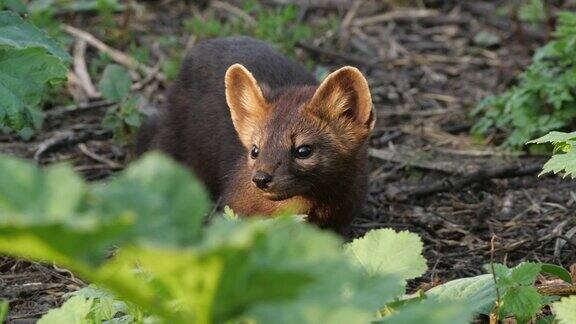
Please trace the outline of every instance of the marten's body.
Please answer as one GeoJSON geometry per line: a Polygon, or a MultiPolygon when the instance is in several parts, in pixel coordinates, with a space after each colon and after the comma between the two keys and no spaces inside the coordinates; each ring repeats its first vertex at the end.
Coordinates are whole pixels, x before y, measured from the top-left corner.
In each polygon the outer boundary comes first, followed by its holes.
{"type": "Polygon", "coordinates": [[[374,121],[369,91],[365,80],[356,69],[348,67],[333,73],[320,85],[303,67],[279,54],[266,43],[245,37],[211,39],[196,45],[184,61],[181,72],[168,93],[167,107],[144,127],[138,145],[139,153],[151,149],[160,149],[190,167],[205,184],[215,200],[219,197],[236,212],[242,215],[270,215],[286,209],[307,215],[311,222],[340,231],[344,229],[360,209],[366,192],[366,141],[374,121]]]}

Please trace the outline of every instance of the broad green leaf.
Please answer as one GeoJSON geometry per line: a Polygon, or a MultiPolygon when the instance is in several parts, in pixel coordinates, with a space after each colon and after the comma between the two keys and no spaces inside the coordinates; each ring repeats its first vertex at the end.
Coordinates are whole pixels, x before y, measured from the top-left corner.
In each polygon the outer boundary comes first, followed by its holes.
{"type": "Polygon", "coordinates": [[[540,263],[526,262],[522,262],[522,263],[513,268],[511,274],[511,278],[516,284],[525,285],[533,285],[536,278],[540,272],[542,267],[540,263]]]}
{"type": "Polygon", "coordinates": [[[347,254],[353,262],[357,264],[369,275],[381,274],[386,275],[393,275],[403,280],[415,278],[423,274],[427,270],[426,261],[422,255],[423,245],[421,240],[417,235],[407,232],[396,232],[391,229],[380,229],[368,232],[364,237],[356,239],[350,243],[346,245],[345,250],[347,254]]]}
{"type": "Polygon", "coordinates": [[[576,140],[576,132],[574,132],[568,133],[564,132],[553,131],[537,139],[528,142],[528,143],[537,144],[550,143],[554,144],[571,141],[576,140]]]}
{"type": "Polygon", "coordinates": [[[30,163],[7,157],[0,158],[0,210],[0,251],[8,254],[21,255],[42,260],[51,260],[76,269],[84,267],[81,261],[91,264],[100,263],[108,247],[121,241],[147,240],[148,244],[182,245],[198,240],[202,226],[203,215],[209,210],[209,202],[206,192],[190,173],[169,159],[156,154],[151,154],[134,164],[111,182],[98,184],[87,187],[81,179],[66,166],[57,166],[41,170],[30,163]]]}
{"type": "Polygon", "coordinates": [[[34,48],[43,48],[50,53],[58,58],[59,60],[66,61],[70,60],[70,57],[68,53],[62,49],[60,45],[49,37],[42,31],[30,23],[25,21],[18,15],[9,11],[0,11],[0,48],[12,48],[20,50],[34,48]]]}
{"type": "Polygon", "coordinates": [[[553,275],[561,279],[570,284],[572,284],[572,278],[570,273],[566,269],[562,267],[557,265],[544,263],[545,264],[541,264],[541,272],[553,275]]]}
{"type": "Polygon", "coordinates": [[[504,313],[513,314],[520,323],[525,323],[533,317],[534,317],[541,307],[541,297],[536,288],[529,286],[521,286],[517,287],[508,288],[502,299],[501,309],[504,313]]]}
{"type": "Polygon", "coordinates": [[[374,321],[375,323],[398,324],[438,324],[442,323],[459,324],[467,324],[472,322],[473,310],[467,303],[459,302],[437,302],[423,301],[425,302],[409,305],[395,313],[378,321],[374,321]]]}
{"type": "Polygon", "coordinates": [[[27,12],[27,8],[25,4],[20,0],[0,0],[0,10],[4,10],[7,9],[15,12],[21,14],[23,14],[27,12]]]}
{"type": "Polygon", "coordinates": [[[138,215],[138,221],[126,236],[126,239],[139,238],[151,244],[178,245],[183,246],[197,241],[201,235],[203,218],[210,210],[210,201],[207,192],[198,180],[187,170],[171,159],[157,153],[149,153],[139,160],[130,165],[121,175],[109,182],[98,184],[93,187],[90,203],[91,210],[101,215],[116,215],[126,213],[132,213],[138,215]]]}
{"type": "Polygon", "coordinates": [[[549,161],[544,164],[543,169],[540,175],[542,175],[551,172],[555,174],[561,172],[565,172],[564,177],[576,178],[576,150],[573,150],[567,153],[553,155],[549,161]]]}
{"type": "Polygon", "coordinates": [[[120,102],[124,100],[129,93],[132,82],[131,78],[127,70],[122,66],[115,64],[110,64],[105,69],[98,85],[99,90],[104,98],[114,102],[120,102]]]}
{"type": "MultiPolygon", "coordinates": [[[[32,164],[11,158],[0,157],[0,174],[9,180],[0,184],[0,253],[52,261],[69,268],[90,282],[105,288],[126,302],[125,306],[135,305],[167,323],[200,323],[248,320],[279,323],[315,323],[322,321],[333,323],[369,322],[383,306],[402,294],[406,272],[375,271],[368,277],[342,250],[342,243],[336,236],[293,217],[284,216],[266,220],[254,219],[227,220],[219,217],[201,233],[203,215],[209,210],[208,198],[205,191],[189,172],[171,160],[155,152],[145,156],[109,182],[87,185],[65,165],[42,170],[32,164]],[[110,259],[102,257],[111,244],[122,246],[110,259]]],[[[115,298],[85,293],[72,297],[63,307],[45,316],[44,322],[104,321],[110,319],[115,322],[142,321],[142,313],[121,309],[115,298]]],[[[415,256],[421,258],[421,241],[405,232],[379,231],[383,237],[384,247],[391,249],[403,244],[417,249],[415,256]]],[[[420,263],[402,262],[403,266],[420,263]]]]}
{"type": "Polygon", "coordinates": [[[379,276],[368,277],[350,265],[340,250],[340,242],[330,233],[322,232],[293,218],[280,217],[270,220],[227,221],[220,219],[210,226],[205,235],[204,243],[186,250],[125,248],[110,264],[103,268],[97,279],[122,297],[135,302],[144,309],[150,310],[172,322],[221,322],[237,319],[254,319],[258,322],[292,323],[314,323],[324,319],[339,323],[344,323],[360,319],[368,321],[378,308],[402,292],[402,283],[392,278],[379,276]],[[137,262],[141,273],[130,272],[130,266],[137,262]],[[171,310],[176,304],[178,311],[171,310]]]}
{"type": "Polygon", "coordinates": [[[5,299],[0,299],[0,323],[4,323],[4,322],[8,315],[9,305],[8,301],[5,299]]]}
{"type": "Polygon", "coordinates": [[[89,323],[89,315],[92,309],[93,304],[93,300],[80,296],[75,296],[66,301],[60,308],[54,309],[51,310],[38,321],[38,324],[69,323],[89,323]]]}
{"type": "Polygon", "coordinates": [[[442,302],[464,302],[469,304],[475,312],[486,314],[490,313],[496,301],[496,292],[493,274],[484,274],[476,277],[457,279],[435,287],[426,292],[428,298],[442,302]]]}
{"type": "Polygon", "coordinates": [[[567,297],[563,298],[558,302],[554,303],[552,306],[553,309],[559,324],[571,324],[576,323],[576,296],[567,297]]]}
{"type": "Polygon", "coordinates": [[[20,255],[47,261],[57,261],[64,265],[75,265],[76,261],[99,262],[104,257],[106,250],[132,222],[132,217],[128,214],[116,214],[114,218],[106,220],[86,215],[82,210],[87,193],[87,188],[79,176],[73,173],[69,166],[59,165],[42,170],[30,163],[15,158],[2,156],[0,160],[0,189],[0,251],[7,254],[20,255]]]}
{"type": "Polygon", "coordinates": [[[39,103],[46,83],[66,77],[67,69],[62,63],[59,58],[47,54],[44,49],[38,48],[32,48],[21,50],[2,48],[0,45],[0,99],[0,127],[9,127],[16,130],[20,130],[25,126],[33,126],[32,111],[39,103]]]}

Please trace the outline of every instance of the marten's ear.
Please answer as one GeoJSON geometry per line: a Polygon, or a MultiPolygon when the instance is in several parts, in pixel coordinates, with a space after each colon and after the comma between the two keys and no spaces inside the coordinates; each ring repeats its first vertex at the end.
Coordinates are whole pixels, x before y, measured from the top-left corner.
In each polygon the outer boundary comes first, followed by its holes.
{"type": "Polygon", "coordinates": [[[228,68],[225,78],[226,100],[231,112],[231,117],[235,128],[239,135],[240,139],[246,148],[252,148],[252,136],[257,126],[266,116],[270,110],[270,106],[265,99],[262,90],[253,76],[245,67],[240,64],[234,64],[228,68]]]}
{"type": "Polygon", "coordinates": [[[359,70],[353,67],[346,66],[328,75],[318,88],[307,108],[320,117],[330,121],[345,118],[354,121],[356,125],[360,125],[367,128],[371,131],[375,123],[375,117],[370,92],[367,81],[359,70]]]}

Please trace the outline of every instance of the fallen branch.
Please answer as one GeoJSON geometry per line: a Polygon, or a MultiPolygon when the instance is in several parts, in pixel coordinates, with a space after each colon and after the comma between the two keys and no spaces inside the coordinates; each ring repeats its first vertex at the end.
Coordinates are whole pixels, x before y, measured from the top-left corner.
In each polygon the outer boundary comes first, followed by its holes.
{"type": "Polygon", "coordinates": [[[357,19],[354,23],[355,26],[359,27],[378,24],[386,22],[394,21],[399,20],[410,20],[438,16],[439,12],[435,10],[423,9],[406,9],[404,10],[397,10],[378,15],[360,19],[357,19]]]}
{"type": "Polygon", "coordinates": [[[416,154],[411,154],[403,152],[384,149],[369,149],[369,156],[385,161],[403,164],[409,166],[427,170],[438,171],[450,174],[462,174],[466,172],[466,168],[460,163],[453,163],[445,161],[435,161],[422,159],[416,154]]]}
{"type": "Polygon", "coordinates": [[[74,47],[73,63],[74,71],[77,77],[78,83],[82,88],[86,94],[87,97],[91,99],[100,98],[101,94],[98,92],[91,79],[87,69],[85,57],[86,49],[86,41],[79,39],[76,43],[74,47]]]}
{"type": "Polygon", "coordinates": [[[87,146],[83,143],[79,143],[78,147],[82,153],[93,160],[97,162],[100,162],[107,165],[113,170],[118,170],[123,169],[123,166],[118,163],[111,160],[103,156],[97,154],[89,150],[87,146]]]}
{"type": "Polygon", "coordinates": [[[295,45],[307,51],[322,55],[328,56],[334,58],[340,59],[347,62],[360,66],[370,67],[374,67],[380,59],[371,59],[355,56],[332,50],[315,46],[311,44],[299,41],[295,45]]]}
{"type": "Polygon", "coordinates": [[[535,174],[541,171],[542,163],[538,162],[525,166],[515,164],[482,169],[466,176],[460,176],[447,178],[430,184],[426,184],[405,189],[400,189],[396,187],[390,187],[385,191],[387,197],[397,200],[405,200],[411,197],[419,197],[444,192],[461,189],[471,184],[488,180],[493,179],[511,178],[535,174]]]}
{"type": "Polygon", "coordinates": [[[213,8],[228,12],[229,13],[237,17],[241,18],[244,22],[252,27],[254,27],[257,25],[257,21],[247,13],[241,9],[233,5],[226,2],[215,0],[210,3],[213,8]]]}
{"type": "MultiPolygon", "coordinates": [[[[135,59],[109,46],[98,39],[93,35],[89,33],[71,26],[69,25],[63,25],[63,29],[68,33],[77,38],[84,41],[110,57],[114,61],[130,69],[139,71],[147,75],[155,73],[153,69],[140,63],[135,59]]],[[[164,81],[165,77],[162,73],[158,73],[156,76],[159,80],[164,81]]]]}

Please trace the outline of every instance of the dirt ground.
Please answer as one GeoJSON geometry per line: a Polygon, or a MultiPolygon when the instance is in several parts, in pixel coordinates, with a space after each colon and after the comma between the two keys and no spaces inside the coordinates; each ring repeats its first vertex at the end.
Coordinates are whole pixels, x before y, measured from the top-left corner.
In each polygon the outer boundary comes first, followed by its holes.
{"type": "MultiPolygon", "coordinates": [[[[525,260],[550,262],[569,267],[576,262],[576,182],[555,177],[536,178],[545,157],[504,151],[498,147],[503,135],[495,133],[482,140],[474,139],[469,133],[473,120],[469,113],[485,95],[501,92],[514,83],[522,68],[529,64],[533,50],[545,42],[547,31],[516,23],[510,16],[496,14],[501,1],[424,1],[426,7],[388,7],[377,1],[367,1],[361,6],[333,0],[313,2],[299,11],[304,24],[321,20],[329,14],[336,15],[341,19],[340,29],[333,29],[318,37],[297,44],[297,57],[314,60],[316,66],[331,69],[344,65],[355,65],[365,73],[369,80],[378,117],[377,127],[371,139],[370,192],[365,210],[359,213],[352,230],[356,237],[371,229],[386,227],[418,233],[423,238],[429,270],[424,277],[409,284],[413,289],[457,278],[478,275],[491,258],[490,241],[495,235],[494,260],[512,265],[525,260]]],[[[99,100],[90,100],[70,107],[47,107],[47,116],[42,130],[27,142],[10,134],[0,134],[0,152],[35,160],[42,165],[63,161],[70,163],[89,180],[105,179],[121,169],[131,158],[130,151],[112,140],[112,133],[100,125],[108,104],[99,100]]],[[[0,257],[0,296],[10,299],[9,323],[33,322],[49,309],[59,305],[65,293],[78,289],[84,284],[67,271],[54,266],[0,257]]],[[[182,19],[214,9],[210,4],[199,5],[182,1],[140,1],[142,11],[126,24],[135,32],[154,30],[155,35],[174,35],[182,46],[192,46],[195,39],[182,30],[182,19]]],[[[167,82],[155,77],[138,90],[146,97],[151,107],[161,107],[167,82]]],[[[100,37],[103,33],[95,22],[97,18],[88,13],[61,17],[68,23],[100,37]]],[[[156,61],[170,55],[150,34],[142,33],[138,43],[154,48],[156,61]]],[[[96,56],[94,49],[88,46],[87,61],[96,56]]]]}

